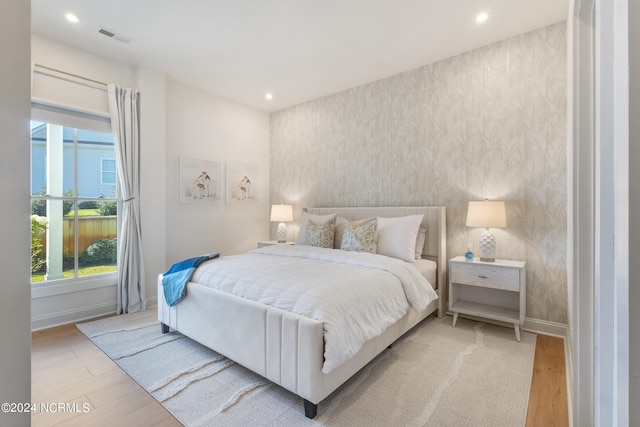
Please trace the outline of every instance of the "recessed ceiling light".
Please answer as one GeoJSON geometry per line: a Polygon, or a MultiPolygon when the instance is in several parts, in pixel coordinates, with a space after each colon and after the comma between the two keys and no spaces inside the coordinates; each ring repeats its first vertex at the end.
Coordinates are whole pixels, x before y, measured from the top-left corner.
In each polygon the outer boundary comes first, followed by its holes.
{"type": "Polygon", "coordinates": [[[273,95],[271,93],[267,93],[266,92],[265,97],[267,100],[271,100],[273,99],[273,95]]]}
{"type": "Polygon", "coordinates": [[[79,18],[74,14],[70,13],[66,13],[65,16],[65,18],[69,21],[73,23],[75,23],[79,22],[79,18]]]}
{"type": "Polygon", "coordinates": [[[489,16],[487,13],[483,12],[478,15],[477,14],[476,21],[477,23],[481,23],[485,22],[488,18],[489,16]]]}

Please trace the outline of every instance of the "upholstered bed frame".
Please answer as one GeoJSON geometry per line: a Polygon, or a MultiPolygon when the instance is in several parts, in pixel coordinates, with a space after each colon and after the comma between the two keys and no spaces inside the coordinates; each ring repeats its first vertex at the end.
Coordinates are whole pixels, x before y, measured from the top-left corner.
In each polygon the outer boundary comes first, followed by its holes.
{"type": "Polygon", "coordinates": [[[360,219],[373,216],[394,217],[418,214],[424,214],[423,225],[427,226],[427,236],[422,256],[437,262],[437,291],[439,298],[432,302],[422,313],[411,310],[402,318],[378,336],[364,344],[355,356],[326,374],[322,372],[324,348],[323,325],[318,321],[218,291],[190,281],[187,286],[187,298],[170,308],[163,299],[162,275],[158,279],[158,318],[165,333],[171,328],[214,350],[303,398],[306,417],[313,418],[316,414],[318,404],[397,339],[427,316],[436,311],[440,317],[444,316],[446,304],[446,242],[445,207],[421,207],[342,208],[307,208],[307,212],[314,214],[336,213],[340,216],[350,219],[360,219]]]}

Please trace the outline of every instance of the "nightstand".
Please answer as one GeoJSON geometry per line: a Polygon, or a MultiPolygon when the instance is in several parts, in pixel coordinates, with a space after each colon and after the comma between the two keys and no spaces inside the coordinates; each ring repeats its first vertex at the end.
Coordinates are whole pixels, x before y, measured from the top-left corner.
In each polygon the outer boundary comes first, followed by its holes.
{"type": "Polygon", "coordinates": [[[268,246],[281,244],[284,245],[294,245],[295,243],[296,242],[288,241],[283,243],[279,243],[277,240],[273,240],[271,241],[266,241],[258,242],[258,248],[260,248],[268,246]]]}
{"type": "Polygon", "coordinates": [[[520,328],[524,321],[526,306],[526,280],[525,261],[497,260],[493,262],[482,262],[476,257],[473,262],[467,262],[462,255],[449,260],[449,310],[454,313],[453,322],[454,328],[460,313],[513,324],[517,340],[520,341],[520,328]]]}

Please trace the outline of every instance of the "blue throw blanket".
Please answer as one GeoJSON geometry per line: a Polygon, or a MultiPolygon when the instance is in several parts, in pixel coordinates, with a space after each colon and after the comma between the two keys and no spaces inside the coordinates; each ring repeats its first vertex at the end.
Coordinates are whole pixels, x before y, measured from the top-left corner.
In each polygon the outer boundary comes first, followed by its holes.
{"type": "Polygon", "coordinates": [[[164,291],[165,300],[169,306],[173,306],[182,300],[186,295],[186,285],[191,278],[195,270],[202,262],[219,257],[220,253],[212,253],[184,260],[174,264],[168,271],[163,274],[162,282],[164,291]]]}

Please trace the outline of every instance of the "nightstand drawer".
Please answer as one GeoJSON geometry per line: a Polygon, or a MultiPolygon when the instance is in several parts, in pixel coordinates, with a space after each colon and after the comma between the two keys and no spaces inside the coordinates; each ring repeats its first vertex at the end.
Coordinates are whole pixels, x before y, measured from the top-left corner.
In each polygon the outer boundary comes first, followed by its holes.
{"type": "Polygon", "coordinates": [[[519,292],[520,290],[520,269],[495,267],[470,263],[470,264],[455,263],[452,267],[450,273],[452,282],[462,284],[519,292]]]}

